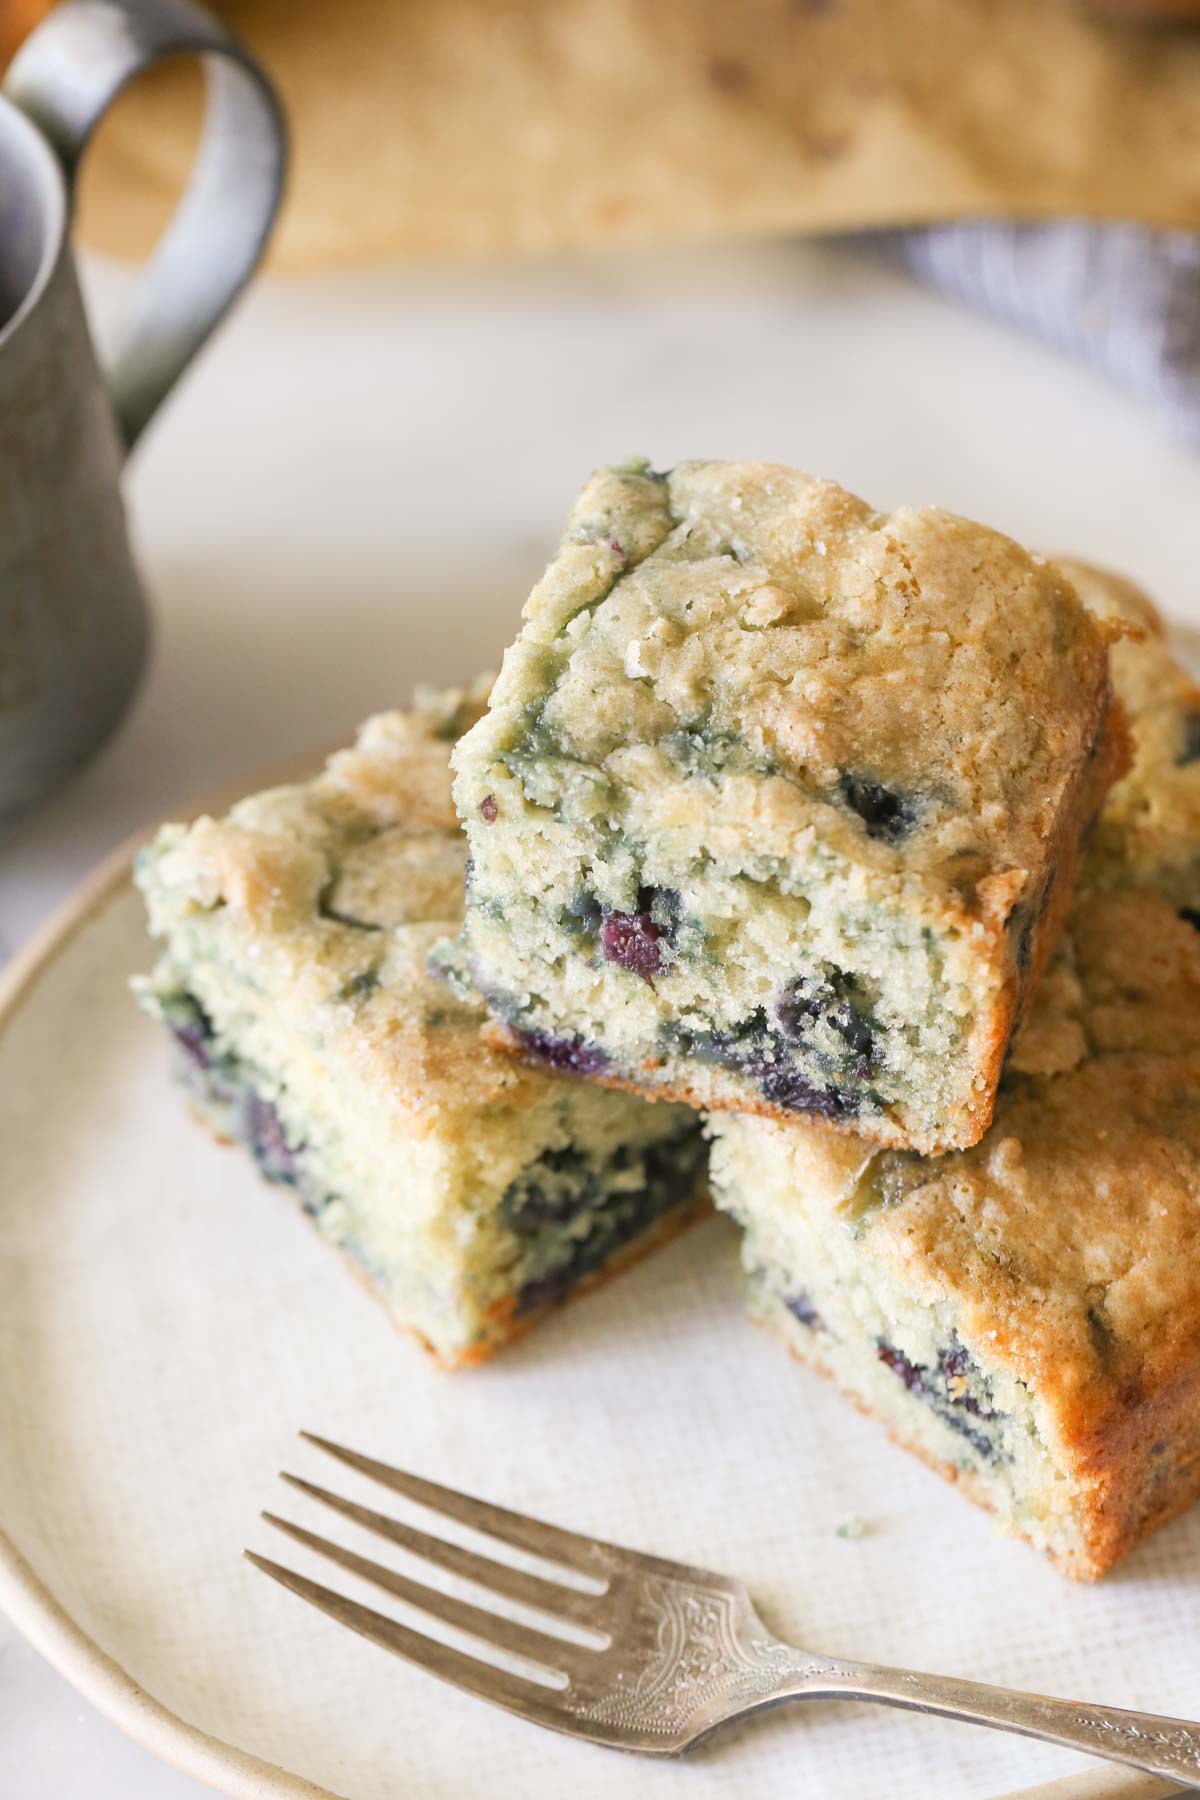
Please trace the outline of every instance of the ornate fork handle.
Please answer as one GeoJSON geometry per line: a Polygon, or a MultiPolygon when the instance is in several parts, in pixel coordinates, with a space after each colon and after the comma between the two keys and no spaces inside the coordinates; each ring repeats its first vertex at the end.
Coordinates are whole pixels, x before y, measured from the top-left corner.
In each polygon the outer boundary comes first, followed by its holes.
{"type": "Polygon", "coordinates": [[[791,1692],[811,1697],[817,1692],[836,1698],[872,1701],[985,1725],[1061,1745],[1193,1785],[1200,1781],[1200,1727],[1185,1721],[1152,1714],[1040,1696],[954,1678],[844,1662],[826,1677],[809,1675],[796,1682],[791,1692]]]}

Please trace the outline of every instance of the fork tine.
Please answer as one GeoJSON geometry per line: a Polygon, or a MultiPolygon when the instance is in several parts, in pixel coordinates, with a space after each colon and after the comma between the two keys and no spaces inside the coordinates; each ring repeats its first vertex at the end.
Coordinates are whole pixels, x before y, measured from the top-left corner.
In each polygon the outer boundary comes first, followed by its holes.
{"type": "MultiPolygon", "coordinates": [[[[726,1593],[739,1593],[741,1585],[722,1574],[574,1533],[408,1473],[302,1430],[301,1438],[395,1492],[500,1541],[558,1563],[582,1575],[602,1578],[609,1583],[623,1571],[689,1581],[726,1593]]],[[[500,1590],[500,1583],[493,1580],[489,1567],[486,1577],[473,1576],[500,1590]]],[[[583,1624],[598,1624],[593,1613],[580,1619],[583,1624]]],[[[545,1600],[531,1599],[528,1604],[545,1606],[545,1600]]],[[[555,1597],[554,1610],[566,1610],[555,1597]]],[[[450,1547],[437,1539],[441,1551],[450,1547]]]]}
{"type": "Polygon", "coordinates": [[[515,1547],[558,1562],[584,1575],[607,1571],[611,1558],[631,1555],[601,1541],[593,1539],[480,1500],[421,1477],[412,1475],[343,1447],[304,1430],[301,1437],[352,1468],[417,1503],[515,1547]]]}
{"type": "Polygon", "coordinates": [[[584,1647],[519,1623],[401,1575],[265,1510],[261,1517],[290,1538],[422,1612],[468,1634],[482,1642],[538,1664],[553,1674],[563,1674],[593,1652],[584,1647]]]}
{"type": "Polygon", "coordinates": [[[461,1689],[539,1723],[564,1729],[564,1721],[552,1702],[555,1691],[531,1679],[490,1665],[386,1617],[249,1550],[243,1553],[256,1568],[339,1623],[424,1670],[461,1689]]]}
{"type": "Polygon", "coordinates": [[[549,1578],[522,1570],[427,1533],[344,1498],[302,1478],[283,1472],[280,1479],[374,1534],[449,1573],[468,1580],[516,1602],[598,1630],[604,1628],[600,1613],[602,1598],[553,1581],[549,1578]]]}

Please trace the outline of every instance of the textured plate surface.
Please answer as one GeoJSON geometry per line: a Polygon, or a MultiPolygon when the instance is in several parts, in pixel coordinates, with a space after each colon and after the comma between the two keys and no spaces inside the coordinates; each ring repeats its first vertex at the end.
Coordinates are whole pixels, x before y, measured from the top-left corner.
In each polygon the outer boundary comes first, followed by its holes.
{"type": "MultiPolygon", "coordinates": [[[[488,1369],[447,1378],[394,1332],[291,1211],[236,1155],[208,1143],[171,1090],[163,1044],[129,1002],[126,979],[149,962],[138,903],[121,868],[97,879],[8,980],[0,1023],[0,1604],[89,1697],[161,1754],[233,1796],[333,1795],[345,1800],[656,1796],[656,1800],[757,1800],[765,1791],[977,1800],[1085,1767],[1080,1759],[1019,1740],[881,1710],[822,1705],[776,1713],[682,1765],[639,1763],[535,1730],[445,1688],[332,1625],[256,1574],[239,1556],[244,1545],[281,1554],[257,1512],[264,1504],[350,1543],[356,1535],[274,1481],[282,1465],[360,1495],[371,1491],[294,1438],[302,1425],[547,1518],[743,1576],[776,1630],[812,1647],[1177,1713],[1196,1713],[1194,1634],[1200,1591],[1200,1509],[1166,1530],[1104,1585],[1075,1589],[1013,1542],[742,1321],[732,1234],[719,1222],[701,1228],[611,1286],[563,1313],[488,1369]],[[864,1522],[862,1537],[838,1536],[848,1518],[864,1522]]],[[[1100,1790],[1112,1799],[1164,1790],[1120,1776],[1100,1790]]],[[[284,1559],[326,1580],[331,1573],[289,1544],[284,1559]]]]}

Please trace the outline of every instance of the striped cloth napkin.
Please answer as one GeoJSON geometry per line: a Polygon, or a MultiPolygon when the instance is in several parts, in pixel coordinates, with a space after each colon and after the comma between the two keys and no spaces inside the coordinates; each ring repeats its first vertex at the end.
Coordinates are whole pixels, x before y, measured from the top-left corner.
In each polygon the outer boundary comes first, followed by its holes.
{"type": "Polygon", "coordinates": [[[1106,372],[1156,406],[1174,437],[1200,448],[1200,236],[1134,225],[1068,221],[1045,224],[961,223],[932,228],[879,234],[870,240],[937,289],[1033,332],[1106,372]]]}

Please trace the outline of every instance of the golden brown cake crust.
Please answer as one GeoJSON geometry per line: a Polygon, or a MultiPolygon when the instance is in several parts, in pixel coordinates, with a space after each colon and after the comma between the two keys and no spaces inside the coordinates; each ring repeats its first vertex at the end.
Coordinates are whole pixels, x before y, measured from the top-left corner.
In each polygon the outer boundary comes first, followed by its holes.
{"type": "Polygon", "coordinates": [[[1004,1057],[1014,1033],[1035,999],[1047,964],[1053,953],[1070,910],[1090,833],[1115,780],[1130,766],[1132,744],[1126,709],[1118,698],[1107,706],[1091,753],[1073,788],[1070,803],[1062,810],[1039,893],[1030,904],[1034,924],[1025,949],[1026,966],[1022,983],[1011,977],[992,1017],[988,1052],[981,1057],[981,1095],[973,1110],[972,1129],[962,1135],[963,1148],[978,1142],[992,1123],[1004,1057]]]}
{"type": "Polygon", "coordinates": [[[768,463],[691,463],[658,478],[617,470],[600,471],[581,494],[558,555],[527,604],[523,637],[507,654],[484,721],[455,755],[460,768],[547,687],[546,649],[555,645],[555,677],[541,721],[582,762],[604,768],[637,792],[653,772],[644,755],[703,711],[774,770],[742,832],[785,852],[814,821],[881,879],[928,875],[949,885],[971,918],[994,911],[989,880],[1038,868],[1052,843],[1054,814],[1099,732],[1109,691],[1106,639],[1086,617],[1056,565],[983,526],[930,506],[879,513],[836,484],[768,463]],[[836,794],[846,771],[866,772],[923,802],[903,837],[869,836],[836,794]],[[564,631],[588,607],[587,630],[564,631]]]}

